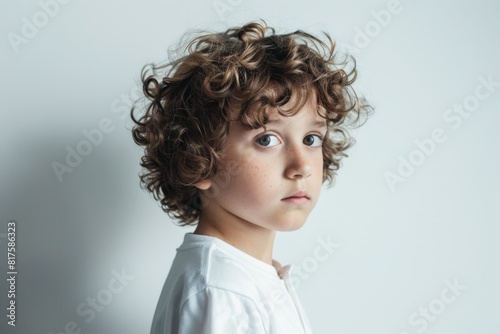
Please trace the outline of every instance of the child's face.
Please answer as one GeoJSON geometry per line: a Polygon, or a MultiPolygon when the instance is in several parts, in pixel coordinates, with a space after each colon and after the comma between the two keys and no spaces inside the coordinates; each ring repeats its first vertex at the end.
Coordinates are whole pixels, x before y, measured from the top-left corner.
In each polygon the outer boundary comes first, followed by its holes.
{"type": "Polygon", "coordinates": [[[226,221],[234,219],[245,224],[253,224],[268,229],[278,231],[296,230],[302,226],[316,203],[323,183],[323,170],[322,139],[327,132],[326,121],[318,115],[314,99],[310,99],[295,116],[283,117],[275,111],[270,113],[270,119],[265,133],[263,128],[248,131],[239,122],[232,122],[222,162],[222,171],[211,181],[212,191],[208,192],[206,209],[211,219],[226,221]],[[301,190],[304,194],[297,194],[301,190]]]}

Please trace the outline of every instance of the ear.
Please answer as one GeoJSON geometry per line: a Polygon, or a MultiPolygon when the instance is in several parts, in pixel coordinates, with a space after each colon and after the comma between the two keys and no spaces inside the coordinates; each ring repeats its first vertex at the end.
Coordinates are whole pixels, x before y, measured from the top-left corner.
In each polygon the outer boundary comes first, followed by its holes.
{"type": "Polygon", "coordinates": [[[194,184],[194,186],[201,190],[206,190],[210,188],[212,183],[211,179],[206,179],[201,181],[200,181],[194,184]]]}

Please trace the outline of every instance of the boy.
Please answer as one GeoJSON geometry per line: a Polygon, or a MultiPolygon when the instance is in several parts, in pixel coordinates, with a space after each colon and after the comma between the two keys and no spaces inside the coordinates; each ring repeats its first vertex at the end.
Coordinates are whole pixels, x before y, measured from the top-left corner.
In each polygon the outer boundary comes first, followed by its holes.
{"type": "Polygon", "coordinates": [[[190,333],[311,333],[310,326],[291,283],[292,266],[283,267],[271,258],[276,231],[290,231],[301,228],[317,201],[323,182],[328,179],[331,183],[345,151],[353,143],[348,134],[340,125],[356,116],[356,120],[370,107],[360,104],[351,86],[356,76],[355,66],[348,74],[334,63],[334,44],[327,34],[327,43],[302,31],[280,35],[264,24],[251,23],[225,32],[202,35],[189,42],[186,55],[163,66],[152,66],[152,76],[143,71],[142,79],[145,95],[150,101],[143,116],[136,120],[132,111],[134,141],[146,149],[140,165],[146,169],[141,175],[141,182],[160,202],[163,210],[184,225],[196,225],[194,232],[186,234],[174,260],[156,308],[151,334],[190,333]],[[161,69],[164,78],[159,82],[155,77],[161,69]]]}

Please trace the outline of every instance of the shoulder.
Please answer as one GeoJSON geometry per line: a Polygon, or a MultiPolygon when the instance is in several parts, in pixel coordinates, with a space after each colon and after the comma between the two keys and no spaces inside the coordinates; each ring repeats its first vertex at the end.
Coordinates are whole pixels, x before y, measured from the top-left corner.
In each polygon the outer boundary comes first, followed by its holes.
{"type": "Polygon", "coordinates": [[[262,272],[251,263],[248,263],[246,258],[241,258],[238,253],[235,254],[232,249],[219,242],[204,242],[191,245],[190,247],[180,247],[171,269],[171,273],[177,273],[179,279],[183,280],[186,287],[192,292],[189,294],[195,294],[206,288],[218,289],[237,294],[251,298],[258,294],[256,281],[259,281],[259,277],[263,275],[269,275],[269,272],[262,272]]]}
{"type": "Polygon", "coordinates": [[[201,267],[200,277],[203,281],[203,287],[211,288],[213,290],[221,290],[253,299],[257,298],[259,294],[257,281],[259,281],[260,272],[256,272],[254,268],[247,263],[234,256],[225,249],[215,244],[210,246],[210,249],[205,252],[204,256],[204,266],[201,267]]]}
{"type": "Polygon", "coordinates": [[[220,245],[216,242],[208,242],[204,238],[202,242],[186,242],[179,247],[163,289],[158,303],[153,322],[153,327],[158,332],[164,333],[163,328],[174,328],[174,333],[247,333],[247,328],[252,328],[256,334],[263,333],[265,313],[261,300],[269,294],[261,288],[267,284],[259,283],[259,273],[250,265],[233,253],[230,248],[220,245]],[[211,327],[206,331],[200,331],[199,328],[211,327]]]}
{"type": "Polygon", "coordinates": [[[184,292],[179,311],[179,333],[248,333],[249,328],[256,334],[265,333],[265,327],[260,306],[258,290],[247,267],[215,244],[204,244],[197,248],[182,250],[189,259],[184,268],[184,292]]]}

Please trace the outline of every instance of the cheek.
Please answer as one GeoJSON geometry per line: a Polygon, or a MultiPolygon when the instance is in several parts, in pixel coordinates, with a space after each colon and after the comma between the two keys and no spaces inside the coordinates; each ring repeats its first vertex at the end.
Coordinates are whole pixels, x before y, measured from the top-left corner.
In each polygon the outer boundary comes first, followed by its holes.
{"type": "Polygon", "coordinates": [[[314,168],[313,175],[314,180],[313,182],[317,187],[321,187],[323,183],[324,165],[323,159],[321,156],[321,159],[317,159],[314,161],[313,170],[314,168]]]}
{"type": "Polygon", "coordinates": [[[237,194],[240,200],[244,200],[249,204],[256,204],[266,202],[268,197],[272,196],[273,190],[277,188],[272,181],[278,180],[277,175],[274,175],[270,169],[264,162],[260,166],[258,161],[251,164],[247,163],[241,173],[232,177],[232,181],[230,185],[231,189],[229,192],[233,194],[237,194]]]}
{"type": "Polygon", "coordinates": [[[322,157],[321,159],[317,161],[317,163],[315,167],[317,172],[316,174],[319,174],[321,177],[322,178],[324,171],[324,163],[322,157]]]}

